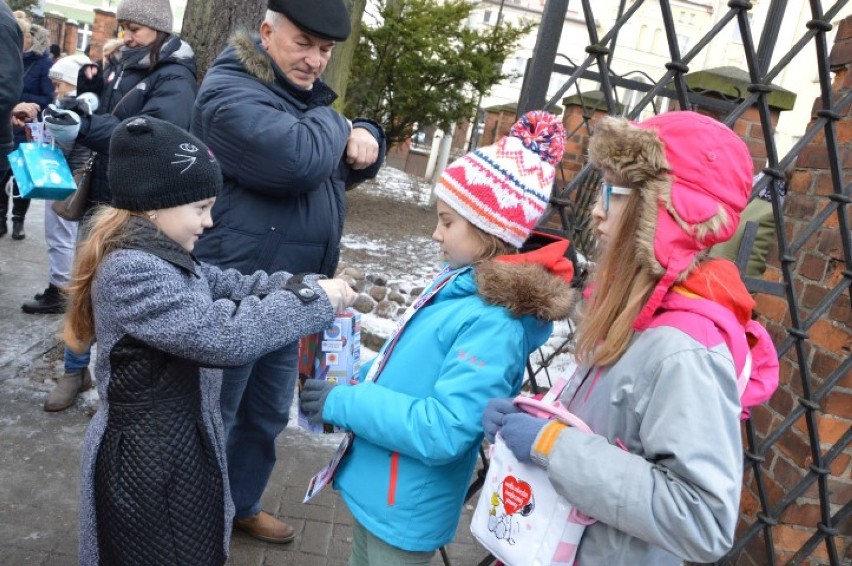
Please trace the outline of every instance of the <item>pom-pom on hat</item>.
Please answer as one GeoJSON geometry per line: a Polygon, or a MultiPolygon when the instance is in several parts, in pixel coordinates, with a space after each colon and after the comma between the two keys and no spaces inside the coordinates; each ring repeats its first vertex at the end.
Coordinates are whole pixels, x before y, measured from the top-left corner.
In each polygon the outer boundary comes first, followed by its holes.
{"type": "Polygon", "coordinates": [[[556,172],[555,168],[562,159],[565,139],[564,129],[558,117],[543,111],[527,112],[512,128],[508,136],[502,138],[492,145],[476,149],[451,163],[441,175],[435,189],[435,195],[475,226],[518,248],[524,243],[547,208],[556,172]]]}
{"type": "Polygon", "coordinates": [[[121,0],[116,9],[116,18],[118,22],[132,22],[161,32],[172,33],[173,23],[173,16],[169,0],[121,0]]]}
{"type": "Polygon", "coordinates": [[[145,116],[129,118],[117,126],[110,141],[108,176],[113,205],[117,208],[141,212],[175,207],[214,197],[220,192],[223,181],[220,167],[213,154],[206,145],[193,135],[170,123],[159,119],[145,116]]]}
{"type": "Polygon", "coordinates": [[[752,189],[753,163],[746,144],[728,127],[709,117],[690,111],[674,111],[655,116],[640,123],[631,123],[622,118],[605,117],[595,125],[589,148],[589,161],[597,167],[611,170],[629,186],[638,189],[639,197],[638,257],[643,266],[659,281],[651,296],[633,323],[634,330],[643,330],[647,327],[664,296],[675,283],[684,279],[701,257],[700,253],[717,243],[729,240],[735,231],[752,189]]]}

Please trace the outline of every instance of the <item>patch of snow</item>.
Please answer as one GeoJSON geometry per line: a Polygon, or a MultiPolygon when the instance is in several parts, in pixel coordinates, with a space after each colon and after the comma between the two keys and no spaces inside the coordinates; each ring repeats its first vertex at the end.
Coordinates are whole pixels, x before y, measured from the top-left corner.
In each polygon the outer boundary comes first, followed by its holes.
{"type": "MultiPolygon", "coordinates": [[[[371,313],[361,315],[361,323],[362,331],[366,331],[377,336],[385,338],[389,337],[392,332],[397,325],[396,321],[383,318],[371,313]]],[[[362,347],[362,357],[364,351],[368,349],[362,347]]]]}
{"type": "Polygon", "coordinates": [[[361,185],[358,189],[371,194],[402,202],[412,202],[422,206],[428,206],[432,188],[431,183],[420,177],[414,176],[390,166],[383,166],[376,178],[361,185]]]}

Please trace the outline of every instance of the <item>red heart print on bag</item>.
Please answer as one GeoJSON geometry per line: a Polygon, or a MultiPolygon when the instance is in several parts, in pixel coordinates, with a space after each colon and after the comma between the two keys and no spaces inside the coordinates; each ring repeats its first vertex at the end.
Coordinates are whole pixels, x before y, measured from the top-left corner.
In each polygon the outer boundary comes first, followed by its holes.
{"type": "Polygon", "coordinates": [[[530,501],[532,493],[531,486],[527,483],[519,480],[513,476],[506,476],[503,482],[502,495],[503,505],[507,515],[512,515],[526,506],[530,501]]]}

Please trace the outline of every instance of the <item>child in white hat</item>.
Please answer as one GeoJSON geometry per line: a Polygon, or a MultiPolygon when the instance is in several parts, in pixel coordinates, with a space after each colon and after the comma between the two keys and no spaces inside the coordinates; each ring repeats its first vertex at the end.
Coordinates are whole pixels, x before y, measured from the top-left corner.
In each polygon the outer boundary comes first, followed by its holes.
{"type": "MultiPolygon", "coordinates": [[[[22,305],[22,310],[29,314],[55,314],[65,312],[65,302],[62,291],[70,281],[77,235],[78,223],[61,218],[52,209],[53,201],[45,200],[45,221],[44,225],[49,264],[48,285],[44,291],[22,305]]],[[[84,55],[72,55],[61,58],[50,67],[49,76],[53,84],[57,102],[76,96],[77,75],[81,67],[92,62],[84,55]]],[[[91,155],[91,151],[82,145],[71,142],[56,142],[63,152],[72,171],[84,165],[91,155]]],[[[45,406],[49,409],[57,405],[50,394],[45,406]]]]}

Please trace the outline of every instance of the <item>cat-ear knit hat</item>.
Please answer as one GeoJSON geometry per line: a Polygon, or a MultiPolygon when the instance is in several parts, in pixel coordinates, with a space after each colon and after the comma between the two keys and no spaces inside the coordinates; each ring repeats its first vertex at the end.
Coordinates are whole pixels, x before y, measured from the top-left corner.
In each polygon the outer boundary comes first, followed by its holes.
{"type": "Polygon", "coordinates": [[[435,195],[475,226],[518,248],[524,243],[547,208],[558,165],[563,157],[565,136],[562,124],[557,116],[541,111],[533,111],[527,113],[513,125],[508,136],[502,138],[494,144],[476,149],[451,163],[441,175],[435,188],[435,195]]]}
{"type": "Polygon", "coordinates": [[[728,127],[709,117],[690,111],[676,111],[662,114],[638,123],[632,123],[623,118],[605,117],[595,124],[589,147],[589,161],[599,169],[610,169],[629,186],[638,190],[641,201],[639,208],[639,226],[637,231],[639,262],[659,281],[647,302],[632,325],[636,331],[647,327],[664,296],[674,284],[684,279],[703,256],[702,252],[717,243],[729,240],[735,232],[751,191],[753,172],[753,163],[746,144],[728,127]]]}
{"type": "Polygon", "coordinates": [[[145,116],[128,118],[116,127],[110,141],[108,176],[113,206],[121,209],[141,212],[175,207],[215,197],[221,190],[223,182],[220,166],[209,148],[195,136],[167,121],[145,116]]]}
{"type": "Polygon", "coordinates": [[[118,22],[131,22],[171,34],[173,30],[173,17],[169,0],[121,0],[116,9],[116,18],[118,22]]]}

